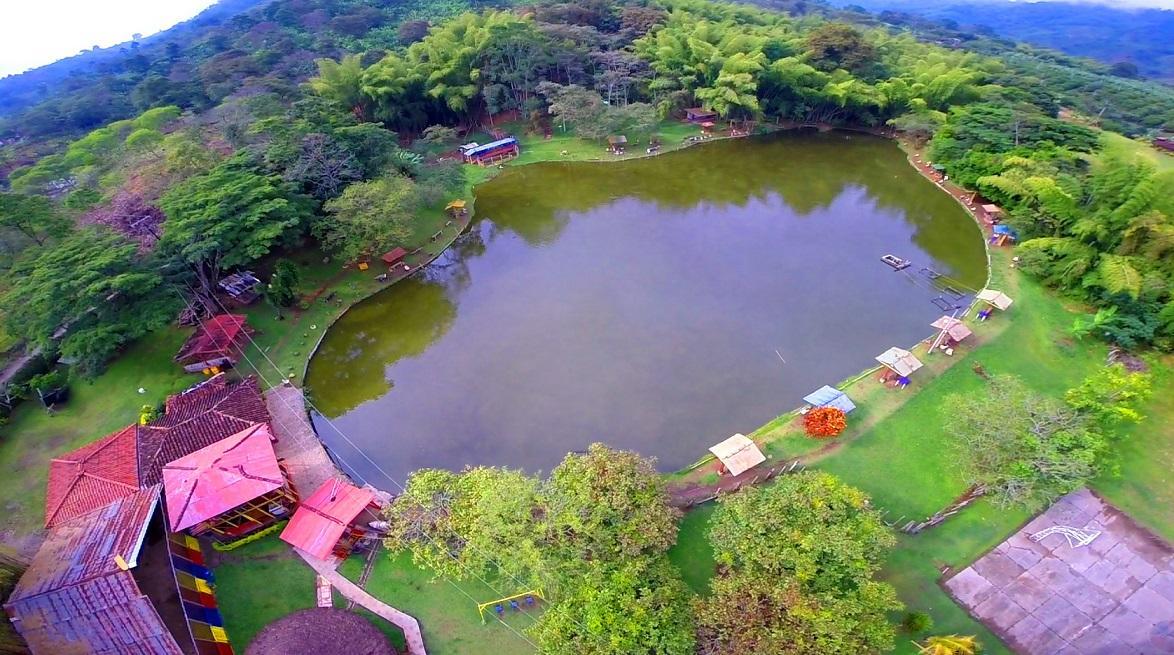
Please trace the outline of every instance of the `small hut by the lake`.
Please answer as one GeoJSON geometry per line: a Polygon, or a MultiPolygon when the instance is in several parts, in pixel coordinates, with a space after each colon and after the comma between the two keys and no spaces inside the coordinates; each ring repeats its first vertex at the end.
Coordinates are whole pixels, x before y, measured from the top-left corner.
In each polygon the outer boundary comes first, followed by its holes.
{"type": "Polygon", "coordinates": [[[977,294],[977,299],[985,302],[989,305],[1002,311],[1004,311],[1010,307],[1013,302],[1013,300],[1001,291],[990,289],[984,289],[977,294]]]}
{"type": "Polygon", "coordinates": [[[341,480],[332,478],[327,480],[308,498],[302,501],[280,536],[282,540],[299,549],[320,559],[327,559],[333,555],[342,558],[347,557],[362,540],[374,534],[368,524],[380,520],[379,507],[375,501],[375,494],[371,489],[357,487],[341,480]]]}
{"type": "Polygon", "coordinates": [[[724,470],[733,476],[739,475],[765,461],[766,457],[752,440],[740,433],[734,435],[708,449],[720,462],[724,470]]]}
{"type": "Polygon", "coordinates": [[[485,166],[517,157],[521,151],[517,139],[513,137],[505,137],[483,145],[469,144],[461,148],[462,156],[465,162],[485,166]]]}
{"type": "Polygon", "coordinates": [[[980,206],[983,211],[986,218],[989,223],[997,223],[1002,219],[1003,211],[998,205],[988,203],[980,206]]]}
{"type": "Polygon", "coordinates": [[[846,414],[856,409],[854,402],[849,398],[845,392],[828,385],[825,385],[802,399],[812,407],[831,407],[839,409],[846,414]]]}
{"type": "Polygon", "coordinates": [[[297,499],[277,458],[272,443],[274,439],[268,424],[258,424],[166,464],[161,471],[170,529],[175,532],[187,531],[194,536],[206,535],[222,542],[232,541],[268,526],[288,516],[297,499]]]}
{"type": "Polygon", "coordinates": [[[235,364],[238,356],[244,349],[252,331],[247,324],[247,316],[239,314],[221,314],[200,322],[195,331],[185,342],[174,358],[188,372],[198,372],[203,370],[235,364]]]}
{"type": "Polygon", "coordinates": [[[397,247],[383,254],[380,258],[382,261],[390,267],[395,265],[401,263],[408,253],[403,247],[397,247]]]}
{"type": "Polygon", "coordinates": [[[691,123],[699,124],[716,120],[717,116],[716,112],[701,107],[685,108],[686,120],[691,123]]]}
{"type": "Polygon", "coordinates": [[[623,153],[628,141],[626,136],[622,135],[611,135],[607,139],[609,150],[614,154],[618,155],[623,153]]]}
{"type": "Polygon", "coordinates": [[[992,245],[1000,247],[1013,244],[1018,238],[1017,232],[1009,226],[1004,224],[998,224],[993,226],[990,241],[992,245]]]}
{"type": "Polygon", "coordinates": [[[449,202],[445,207],[445,211],[455,218],[463,218],[466,214],[467,208],[466,210],[467,202],[463,199],[456,199],[449,202]]]}
{"type": "Polygon", "coordinates": [[[958,319],[950,316],[943,316],[931,323],[931,326],[939,330],[939,334],[936,338],[932,347],[952,347],[973,334],[969,327],[958,319]]]}
{"type": "Polygon", "coordinates": [[[907,350],[896,347],[892,347],[874,359],[881,364],[889,371],[883,379],[887,381],[890,377],[895,376],[900,384],[908,384],[908,379],[911,374],[922,367],[923,363],[907,350]]]}

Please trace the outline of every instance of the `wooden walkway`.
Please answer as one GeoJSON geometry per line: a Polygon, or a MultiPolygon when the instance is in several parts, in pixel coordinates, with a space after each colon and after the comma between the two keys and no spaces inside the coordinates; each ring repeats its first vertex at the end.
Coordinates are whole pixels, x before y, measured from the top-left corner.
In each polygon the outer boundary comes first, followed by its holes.
{"type": "Polygon", "coordinates": [[[337,570],[337,562],[324,561],[295,548],[295,550],[319,576],[327,581],[346,598],[397,626],[404,634],[409,655],[426,655],[422,634],[418,621],[413,617],[388,605],[370,594],[353,582],[340,574],[337,570]]]}
{"type": "Polygon", "coordinates": [[[306,413],[302,390],[291,385],[280,385],[265,392],[265,401],[272,420],[272,426],[277,440],[274,446],[277,456],[283,462],[300,497],[307,497],[326,481],[332,478],[348,479],[345,475],[335,466],[312,427],[306,413]]]}

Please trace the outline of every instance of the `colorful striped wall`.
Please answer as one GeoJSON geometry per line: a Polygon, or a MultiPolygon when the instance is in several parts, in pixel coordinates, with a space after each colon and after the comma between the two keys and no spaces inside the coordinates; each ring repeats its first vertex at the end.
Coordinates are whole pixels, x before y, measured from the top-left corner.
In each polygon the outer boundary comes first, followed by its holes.
{"type": "Polygon", "coordinates": [[[173,572],[189,627],[198,655],[235,655],[223,625],[223,619],[217,605],[214,589],[214,574],[205,565],[205,560],[198,540],[190,535],[179,533],[170,533],[168,544],[173,572]]]}

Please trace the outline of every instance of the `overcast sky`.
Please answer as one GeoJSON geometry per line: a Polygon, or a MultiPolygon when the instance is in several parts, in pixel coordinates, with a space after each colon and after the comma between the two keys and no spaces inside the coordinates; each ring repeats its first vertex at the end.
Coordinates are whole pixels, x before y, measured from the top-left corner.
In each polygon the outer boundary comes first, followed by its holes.
{"type": "MultiPolygon", "coordinates": [[[[134,33],[150,35],[191,17],[207,6],[214,4],[214,0],[4,0],[0,5],[0,76],[16,73],[55,61],[96,45],[106,47],[129,40],[134,33]]],[[[1174,0],[1106,0],[1106,4],[1154,6],[1174,9],[1174,0]]]]}
{"type": "Polygon", "coordinates": [[[134,33],[149,35],[192,17],[208,6],[214,4],[215,0],[2,0],[0,4],[0,76],[16,73],[52,62],[96,45],[106,47],[129,40],[134,33]]]}

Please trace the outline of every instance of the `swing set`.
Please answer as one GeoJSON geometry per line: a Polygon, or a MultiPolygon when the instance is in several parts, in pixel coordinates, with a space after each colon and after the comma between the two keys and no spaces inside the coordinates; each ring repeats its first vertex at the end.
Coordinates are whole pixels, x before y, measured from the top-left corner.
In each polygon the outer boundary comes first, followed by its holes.
{"type": "Polygon", "coordinates": [[[483,603],[477,605],[482,624],[486,624],[485,613],[487,608],[491,608],[499,614],[504,611],[504,607],[503,603],[510,603],[510,606],[515,609],[521,609],[516,601],[520,598],[526,598],[529,604],[533,604],[533,598],[545,599],[544,595],[541,589],[534,589],[498,599],[483,603]]]}

